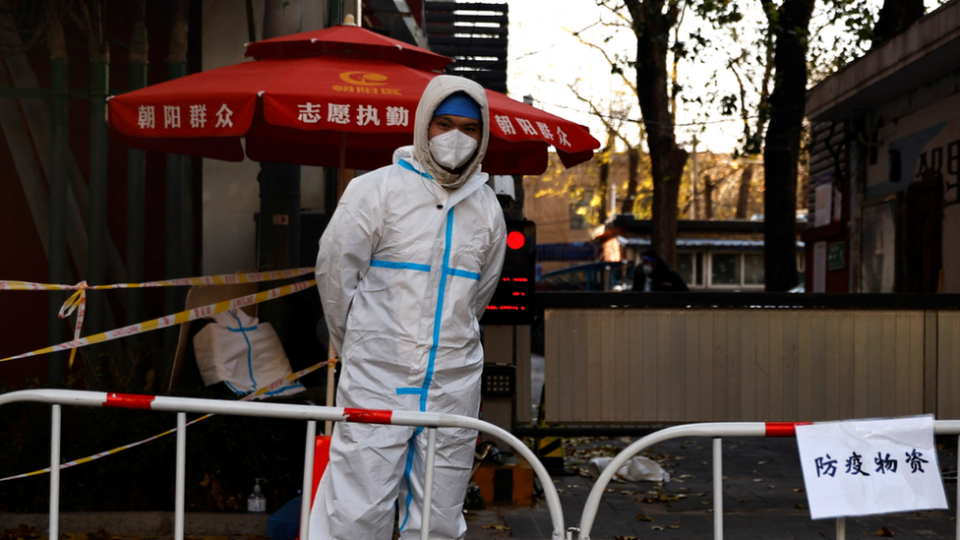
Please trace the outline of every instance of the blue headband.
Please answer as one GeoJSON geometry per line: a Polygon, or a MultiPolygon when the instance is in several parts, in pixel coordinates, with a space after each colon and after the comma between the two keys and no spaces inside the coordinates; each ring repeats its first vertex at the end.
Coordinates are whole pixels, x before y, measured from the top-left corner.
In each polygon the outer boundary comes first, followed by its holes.
{"type": "Polygon", "coordinates": [[[453,115],[471,118],[477,120],[481,120],[481,107],[475,100],[463,92],[456,92],[443,100],[433,113],[434,116],[441,115],[453,115]]]}

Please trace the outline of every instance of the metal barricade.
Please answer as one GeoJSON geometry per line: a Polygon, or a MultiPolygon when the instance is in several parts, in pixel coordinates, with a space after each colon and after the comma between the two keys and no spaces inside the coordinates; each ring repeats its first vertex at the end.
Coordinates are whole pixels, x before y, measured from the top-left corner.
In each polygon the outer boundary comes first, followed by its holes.
{"type": "MultiPolygon", "coordinates": [[[[795,437],[795,426],[810,424],[806,422],[742,422],[740,423],[704,423],[683,425],[667,428],[637,440],[618,454],[608,466],[601,472],[588,497],[581,518],[579,527],[571,527],[571,536],[578,532],[578,540],[590,540],[590,535],[603,494],[616,472],[632,458],[644,450],[656,444],[680,437],[713,437],[713,500],[714,536],[715,540],[723,540],[722,469],[722,437],[795,437]]],[[[950,420],[946,421],[935,421],[934,430],[936,435],[960,435],[960,421],[950,420]]],[[[845,540],[845,518],[838,518],[836,524],[837,540],[845,540]]],[[[956,539],[960,540],[960,503],[957,503],[957,528],[956,539]]],[[[958,456],[958,470],[960,470],[960,456],[958,456]]]]}
{"type": "Polygon", "coordinates": [[[186,440],[186,413],[193,413],[297,419],[307,421],[306,450],[300,532],[300,539],[308,539],[315,437],[317,421],[348,422],[424,427],[428,429],[425,488],[421,533],[422,540],[428,540],[436,447],[436,429],[441,428],[467,428],[493,435],[506,442],[528,462],[541,482],[553,526],[552,540],[564,540],[565,533],[559,495],[548,473],[532,451],[507,431],[478,419],[454,415],[424,412],[376,410],[233,401],[82,391],[42,389],[12,392],[0,395],[0,405],[17,402],[39,402],[52,404],[50,494],[50,523],[49,538],[57,538],[59,534],[60,440],[61,406],[111,407],[172,412],[177,413],[176,485],[174,540],[184,540],[184,499],[186,440]]]}

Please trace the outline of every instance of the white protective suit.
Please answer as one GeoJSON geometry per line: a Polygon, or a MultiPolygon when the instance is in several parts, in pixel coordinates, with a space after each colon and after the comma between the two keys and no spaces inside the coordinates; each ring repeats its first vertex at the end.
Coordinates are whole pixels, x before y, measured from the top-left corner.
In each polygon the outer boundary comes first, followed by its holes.
{"type": "MultiPolygon", "coordinates": [[[[427,86],[416,113],[414,146],[397,149],[393,164],[352,180],[320,242],[316,274],[330,336],[343,361],[336,405],[342,407],[440,412],[476,417],[480,406],[480,379],[483,359],[478,322],[498,282],[505,251],[505,226],[502,211],[480,168],[489,137],[489,118],[484,89],[475,83],[458,77],[438,76],[427,86]],[[481,105],[483,129],[476,155],[459,176],[442,170],[431,157],[426,134],[434,111],[443,99],[457,91],[465,92],[481,105]]],[[[329,464],[319,485],[311,515],[310,540],[391,540],[396,507],[399,511],[399,529],[404,539],[419,538],[427,435],[422,428],[338,423],[334,430],[329,464]]],[[[472,464],[476,431],[461,429],[439,429],[431,521],[431,539],[463,539],[466,529],[462,506],[472,464]]]]}

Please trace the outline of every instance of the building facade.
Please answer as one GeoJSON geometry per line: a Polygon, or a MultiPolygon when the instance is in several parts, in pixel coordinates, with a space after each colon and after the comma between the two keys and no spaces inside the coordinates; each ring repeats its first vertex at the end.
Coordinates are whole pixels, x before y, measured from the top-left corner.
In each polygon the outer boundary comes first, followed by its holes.
{"type": "Polygon", "coordinates": [[[960,3],[955,0],[941,6],[877,48],[820,83],[808,93],[807,113],[812,125],[810,212],[814,226],[803,235],[807,243],[807,290],[822,292],[960,292],[960,200],[957,181],[960,174],[960,3]]]}

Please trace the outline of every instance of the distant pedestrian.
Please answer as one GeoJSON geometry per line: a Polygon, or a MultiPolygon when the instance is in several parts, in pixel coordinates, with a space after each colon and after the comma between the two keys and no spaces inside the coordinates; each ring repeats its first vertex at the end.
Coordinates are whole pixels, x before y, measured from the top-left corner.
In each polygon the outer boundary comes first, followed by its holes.
{"type": "Polygon", "coordinates": [[[633,280],[633,291],[650,292],[690,292],[682,277],[664,262],[655,251],[651,249],[644,252],[641,256],[641,265],[635,269],[633,280]]]}

